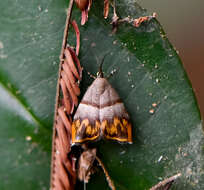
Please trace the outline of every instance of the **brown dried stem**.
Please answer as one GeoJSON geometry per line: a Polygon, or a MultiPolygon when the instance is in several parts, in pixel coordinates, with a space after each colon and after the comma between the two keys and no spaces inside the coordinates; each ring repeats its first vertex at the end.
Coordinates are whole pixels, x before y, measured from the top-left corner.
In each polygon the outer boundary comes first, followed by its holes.
{"type": "Polygon", "coordinates": [[[141,24],[145,22],[147,22],[154,18],[156,18],[157,14],[155,13],[152,14],[152,15],[140,17],[138,18],[133,18],[129,16],[128,16],[124,18],[119,18],[116,12],[116,7],[115,0],[113,0],[113,3],[112,1],[111,5],[113,8],[113,15],[111,25],[112,23],[113,30],[112,28],[112,33],[115,33],[116,32],[119,25],[123,23],[128,23],[137,28],[138,26],[139,28],[141,24]]]}
{"type": "Polygon", "coordinates": [[[171,186],[175,180],[181,176],[181,173],[179,173],[175,175],[160,182],[156,185],[151,188],[150,190],[166,190],[170,189],[171,186]]]}
{"type": "Polygon", "coordinates": [[[50,190],[73,190],[76,180],[75,161],[72,157],[68,155],[71,149],[71,115],[73,111],[74,107],[78,105],[78,100],[77,96],[81,93],[78,84],[82,75],[82,69],[79,61],[77,57],[79,50],[80,43],[79,32],[78,27],[75,21],[72,22],[77,38],[76,52],[72,49],[67,46],[67,42],[68,32],[72,10],[74,0],[70,0],[67,15],[61,52],[60,57],[59,74],[57,86],[56,98],[55,113],[53,129],[52,150],[51,175],[50,190]]]}
{"type": "Polygon", "coordinates": [[[76,45],[77,43],[76,50],[76,55],[78,56],[79,55],[80,41],[80,37],[79,39],[80,35],[80,32],[77,25],[76,21],[72,21],[72,25],[76,33],[77,40],[76,45]]]}
{"type": "Polygon", "coordinates": [[[104,0],[104,18],[106,19],[108,17],[109,11],[109,0],[104,0]]]}
{"type": "Polygon", "coordinates": [[[116,190],[115,186],[112,180],[111,179],[111,178],[108,173],[108,172],[105,167],[103,163],[99,158],[100,157],[96,156],[96,159],[99,164],[103,170],[104,173],[109,186],[111,189],[112,190],[116,190]]]}

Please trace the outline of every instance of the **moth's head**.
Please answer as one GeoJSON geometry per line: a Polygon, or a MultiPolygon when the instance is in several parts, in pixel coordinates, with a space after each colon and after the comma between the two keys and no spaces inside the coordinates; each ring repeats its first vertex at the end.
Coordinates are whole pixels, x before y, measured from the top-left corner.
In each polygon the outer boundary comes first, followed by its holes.
{"type": "Polygon", "coordinates": [[[104,78],[104,75],[102,71],[98,71],[96,75],[97,75],[97,78],[104,78]]]}

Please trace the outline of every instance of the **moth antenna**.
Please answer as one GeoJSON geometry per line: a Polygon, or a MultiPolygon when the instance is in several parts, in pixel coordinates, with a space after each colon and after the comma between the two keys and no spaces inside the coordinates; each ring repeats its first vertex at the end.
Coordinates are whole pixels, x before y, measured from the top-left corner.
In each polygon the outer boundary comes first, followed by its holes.
{"type": "Polygon", "coordinates": [[[103,78],[104,76],[102,69],[102,68],[104,61],[105,58],[108,54],[109,53],[105,54],[99,66],[99,70],[97,74],[97,77],[103,78]]]}
{"type": "Polygon", "coordinates": [[[105,167],[101,160],[100,161],[99,157],[96,156],[96,159],[99,164],[103,170],[104,173],[109,186],[111,189],[112,190],[116,190],[115,186],[112,180],[111,179],[111,178],[108,173],[108,172],[105,167]]]}

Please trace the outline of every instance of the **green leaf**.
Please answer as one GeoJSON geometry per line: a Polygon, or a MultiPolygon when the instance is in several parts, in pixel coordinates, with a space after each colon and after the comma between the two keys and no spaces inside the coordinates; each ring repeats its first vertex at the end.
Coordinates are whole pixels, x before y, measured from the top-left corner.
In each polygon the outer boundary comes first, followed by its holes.
{"type": "MultiPolygon", "coordinates": [[[[110,20],[103,20],[103,1],[94,1],[89,16],[89,21],[85,26],[80,27],[81,35],[81,47],[79,56],[84,70],[83,80],[81,84],[82,96],[92,81],[87,74],[87,70],[93,74],[98,71],[98,64],[105,54],[110,53],[105,59],[104,70],[106,77],[113,69],[117,69],[117,73],[108,80],[117,91],[123,101],[130,115],[133,126],[133,133],[134,143],[130,145],[123,145],[110,141],[102,141],[92,145],[97,147],[99,157],[104,163],[118,190],[128,190],[133,189],[142,190],[147,189],[165,178],[181,172],[182,176],[177,182],[172,189],[181,190],[200,190],[204,188],[204,161],[202,125],[199,110],[191,86],[178,56],[166,37],[159,23],[155,20],[142,24],[140,28],[134,28],[127,24],[121,25],[116,34],[112,35],[110,20]],[[156,102],[156,107],[152,106],[156,102]]],[[[0,189],[5,190],[22,189],[49,189],[49,173],[52,126],[57,75],[60,51],[66,14],[67,3],[63,0],[38,0],[34,1],[20,0],[16,1],[9,0],[0,2],[1,11],[0,16],[0,123],[0,162],[0,189]]],[[[117,11],[121,17],[129,15],[135,18],[148,14],[132,1],[127,1],[117,1],[117,11]]],[[[92,176],[86,189],[109,189],[102,171],[100,170],[92,176]]],[[[75,9],[72,17],[80,24],[80,11],[75,9]]],[[[69,38],[69,43],[75,45],[75,35],[72,29],[69,38]]],[[[77,189],[83,189],[82,184],[78,183],[77,189]]]]}

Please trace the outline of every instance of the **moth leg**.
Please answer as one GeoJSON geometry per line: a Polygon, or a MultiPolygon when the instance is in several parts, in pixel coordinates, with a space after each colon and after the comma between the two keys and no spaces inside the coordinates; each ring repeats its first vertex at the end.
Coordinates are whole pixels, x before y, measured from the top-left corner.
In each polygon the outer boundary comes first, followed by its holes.
{"type": "Polygon", "coordinates": [[[95,80],[97,78],[89,72],[86,73],[90,76],[89,77],[95,80]]]}

